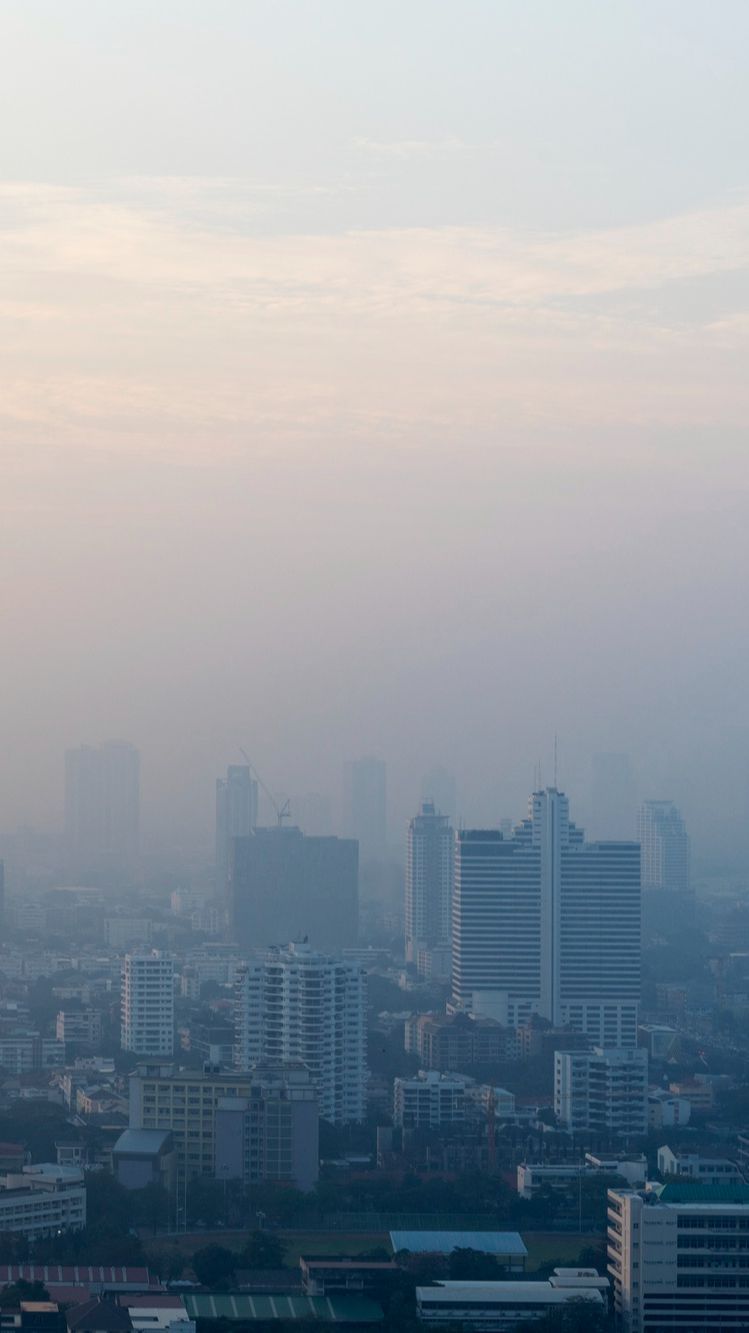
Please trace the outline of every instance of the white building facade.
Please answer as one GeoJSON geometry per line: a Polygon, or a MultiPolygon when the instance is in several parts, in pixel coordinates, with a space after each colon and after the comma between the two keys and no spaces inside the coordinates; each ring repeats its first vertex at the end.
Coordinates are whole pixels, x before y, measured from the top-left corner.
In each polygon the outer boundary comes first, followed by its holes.
{"type": "Polygon", "coordinates": [[[174,1048],[174,961],[170,956],[155,950],[150,952],[126,954],[122,967],[121,990],[121,1045],[123,1050],[150,1057],[172,1056],[174,1048]]]}
{"type": "Polygon", "coordinates": [[[466,1084],[464,1079],[430,1070],[421,1072],[414,1078],[395,1078],[394,1084],[393,1122],[396,1126],[410,1128],[437,1128],[448,1124],[461,1123],[465,1120],[466,1084]]]}
{"type": "Polygon", "coordinates": [[[486,1014],[516,1028],[538,1013],[556,1026],[568,1026],[607,1046],[635,1044],[640,983],[641,924],[640,919],[640,850],[635,842],[585,843],[583,833],[569,819],[569,802],[564,794],[553,788],[532,794],[528,816],[508,838],[498,830],[466,830],[457,833],[453,901],[453,1004],[458,1007],[486,1014]]]}
{"type": "Polygon", "coordinates": [[[648,1058],[645,1048],[599,1048],[588,1051],[555,1052],[554,1108],[559,1124],[569,1132],[590,1131],[627,1137],[645,1135],[648,1129],[648,1058]]]}
{"type": "Polygon", "coordinates": [[[272,949],[239,971],[235,985],[235,1067],[246,1071],[258,1063],[300,1061],[309,1068],[318,1098],[320,1116],[335,1125],[363,1121],[366,1111],[366,972],[360,964],[318,953],[305,944],[292,944],[286,949],[272,949]]]}
{"type": "Polygon", "coordinates": [[[86,1226],[86,1192],[83,1171],[74,1167],[44,1163],[25,1166],[21,1173],[10,1173],[0,1178],[0,1233],[11,1233],[24,1236],[29,1239],[56,1235],[62,1231],[79,1230],[86,1226]]]}
{"type": "Polygon", "coordinates": [[[642,884],[645,891],[656,890],[688,894],[690,887],[690,851],[689,840],[684,822],[677,808],[671,800],[647,800],[639,807],[637,819],[637,834],[642,848],[642,884]]]}

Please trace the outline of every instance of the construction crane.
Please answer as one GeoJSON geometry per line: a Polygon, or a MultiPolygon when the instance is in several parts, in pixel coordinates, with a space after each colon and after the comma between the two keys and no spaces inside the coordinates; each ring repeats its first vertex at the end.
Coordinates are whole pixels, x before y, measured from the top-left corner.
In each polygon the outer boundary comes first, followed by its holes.
{"type": "Polygon", "coordinates": [[[283,821],[291,818],[290,802],[288,798],[280,805],[263,780],[260,774],[251,762],[245,749],[240,745],[239,750],[246,762],[252,775],[256,780],[273,807],[279,828],[283,826],[283,821]]]}

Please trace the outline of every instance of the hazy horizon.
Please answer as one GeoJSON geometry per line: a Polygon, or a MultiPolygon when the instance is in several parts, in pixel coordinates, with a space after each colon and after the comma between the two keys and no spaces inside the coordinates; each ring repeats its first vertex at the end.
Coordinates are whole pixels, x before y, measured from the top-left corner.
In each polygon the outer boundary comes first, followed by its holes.
{"type": "Polygon", "coordinates": [[[749,716],[746,685],[747,451],[749,288],[747,5],[728,0],[717,11],[693,0],[603,8],[591,0],[478,0],[465,10],[439,0],[354,6],[335,0],[96,5],[93,0],[27,0],[0,13],[0,99],[8,132],[0,145],[0,348],[0,555],[3,622],[0,827],[61,828],[64,749],[117,736],[142,751],[143,832],[170,841],[210,838],[215,779],[247,749],[271,790],[339,796],[344,761],[374,753],[388,764],[391,841],[418,806],[422,773],[437,763],[457,776],[460,813],[469,823],[522,815],[538,761],[550,781],[554,735],[559,737],[559,779],[581,824],[590,816],[590,759],[595,752],[629,752],[641,797],[673,797],[685,815],[696,850],[749,867],[749,716]]]}

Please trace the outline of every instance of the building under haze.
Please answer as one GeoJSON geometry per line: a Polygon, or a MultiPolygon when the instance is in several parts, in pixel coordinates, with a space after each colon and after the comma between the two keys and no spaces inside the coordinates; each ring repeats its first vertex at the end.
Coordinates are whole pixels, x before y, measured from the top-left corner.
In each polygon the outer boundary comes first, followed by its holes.
{"type": "Polygon", "coordinates": [[[437,812],[433,803],[424,802],[420,813],[409,822],[405,885],[405,959],[418,965],[423,959],[421,971],[427,971],[427,955],[436,949],[445,951],[450,944],[454,854],[453,833],[448,817],[437,812]]]}
{"type": "Polygon", "coordinates": [[[690,853],[689,840],[684,822],[677,808],[671,800],[646,800],[638,810],[637,830],[642,853],[642,882],[644,890],[672,892],[687,895],[690,888],[690,853]]]}
{"type": "Polygon", "coordinates": [[[383,761],[372,757],[367,757],[347,762],[344,768],[344,833],[359,843],[361,862],[384,859],[387,849],[387,817],[386,766],[383,761]]]}
{"type": "Polygon", "coordinates": [[[356,841],[331,837],[307,837],[298,828],[281,825],[257,829],[251,836],[234,839],[229,877],[230,922],[234,938],[242,948],[253,950],[307,935],[319,949],[334,951],[356,944],[358,932],[358,847],[356,841]]]}
{"type": "Polygon", "coordinates": [[[361,964],[316,952],[306,944],[291,944],[288,948],[271,950],[252,961],[239,973],[235,985],[235,1062],[239,1070],[247,1070],[264,1061],[302,1061],[309,1070],[318,1095],[320,1115],[331,1123],[342,1124],[361,1121],[365,1118],[366,1060],[366,972],[361,964]]]}
{"type": "Polygon", "coordinates": [[[129,743],[113,741],[97,747],[83,746],[65,753],[65,832],[70,871],[83,878],[94,876],[121,878],[132,874],[137,864],[139,845],[140,797],[140,759],[138,751],[129,743]]]}
{"type": "Polygon", "coordinates": [[[634,774],[629,756],[623,753],[600,753],[593,756],[592,767],[592,790],[591,794],[592,836],[600,840],[634,839],[635,834],[635,822],[636,802],[634,774]]]}
{"type": "Polygon", "coordinates": [[[121,1045],[123,1050],[148,1057],[164,1057],[172,1055],[174,1047],[174,961],[170,956],[154,950],[127,954],[123,960],[121,980],[121,1045]]]}
{"type": "Polygon", "coordinates": [[[218,778],[216,784],[216,886],[220,894],[226,893],[232,841],[235,837],[245,837],[251,834],[257,826],[258,812],[258,785],[248,765],[229,765],[226,778],[218,778]]]}
{"type": "Polygon", "coordinates": [[[448,817],[451,822],[455,820],[457,812],[457,787],[454,775],[440,765],[435,765],[424,774],[421,784],[421,801],[433,804],[437,810],[448,817]]]}
{"type": "Polygon", "coordinates": [[[585,843],[583,832],[570,822],[566,795],[551,787],[531,795],[529,814],[508,839],[498,830],[468,830],[457,832],[453,908],[453,997],[455,1006],[494,1017],[511,1026],[520,1026],[535,1012],[553,1024],[588,1033],[599,1044],[609,1046],[635,1044],[640,980],[641,923],[640,850],[635,842],[585,843]]]}

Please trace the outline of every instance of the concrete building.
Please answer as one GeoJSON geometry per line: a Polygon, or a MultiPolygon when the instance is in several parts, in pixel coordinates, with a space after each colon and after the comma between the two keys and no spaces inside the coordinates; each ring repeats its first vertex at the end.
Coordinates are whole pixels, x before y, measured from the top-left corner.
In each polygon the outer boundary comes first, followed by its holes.
{"type": "Polygon", "coordinates": [[[133,953],[125,956],[122,968],[121,991],[121,1045],[123,1050],[146,1056],[159,1057],[172,1055],[174,1047],[174,958],[154,949],[149,953],[133,953]]]}
{"type": "Polygon", "coordinates": [[[492,1017],[511,1027],[521,1026],[535,1013],[557,1026],[569,1027],[606,1046],[635,1044],[640,982],[640,851],[636,842],[585,843],[582,831],[570,822],[567,798],[553,787],[531,795],[529,815],[507,839],[499,830],[467,830],[457,833],[453,914],[453,1004],[492,1017]]]}
{"type": "Polygon", "coordinates": [[[424,1068],[446,1071],[459,1071],[469,1069],[475,1065],[490,1064],[514,1058],[516,1053],[516,1037],[513,1029],[506,1028],[492,1019],[480,1018],[463,1013],[451,1014],[419,1014],[408,1017],[404,1026],[405,1050],[418,1055],[424,1068]]]}
{"type": "Polygon", "coordinates": [[[137,1066],[129,1081],[129,1128],[136,1130],[158,1130],[171,1132],[177,1156],[178,1172],[181,1178],[199,1175],[215,1177],[215,1113],[221,1100],[228,1097],[249,1097],[251,1092],[251,1075],[223,1071],[178,1069],[175,1065],[148,1062],[137,1066]]]}
{"type": "Polygon", "coordinates": [[[128,1128],[119,1136],[112,1150],[113,1175],[126,1189],[140,1189],[150,1184],[160,1184],[170,1195],[175,1192],[177,1181],[177,1155],[172,1134],[169,1130],[128,1128]]]}
{"type": "Polygon", "coordinates": [[[100,874],[120,879],[130,876],[137,862],[139,848],[140,762],[138,751],[128,743],[111,741],[97,747],[85,746],[67,751],[65,757],[65,833],[72,870],[84,875],[100,874]]]}
{"type": "Polygon", "coordinates": [[[696,1153],[675,1153],[667,1146],[662,1146],[658,1149],[657,1158],[658,1171],[661,1175],[681,1177],[705,1185],[713,1185],[743,1183],[744,1177],[737,1163],[726,1158],[706,1157],[696,1153]]]}
{"type": "Polygon", "coordinates": [[[381,760],[370,756],[347,762],[344,767],[343,812],[343,823],[346,836],[359,842],[361,861],[382,860],[387,850],[387,793],[386,764],[381,760]]]}
{"type": "Polygon", "coordinates": [[[260,1066],[253,1068],[248,1096],[231,1096],[219,1098],[215,1113],[215,1174],[219,1180],[238,1180],[247,1185],[268,1181],[284,1182],[304,1191],[310,1191],[317,1182],[319,1162],[319,1120],[317,1094],[308,1069],[302,1063],[260,1066]]]}
{"type": "Polygon", "coordinates": [[[56,1038],[42,1037],[39,1032],[22,1030],[14,1033],[0,1035],[0,1068],[9,1074],[19,1075],[37,1072],[47,1069],[63,1068],[65,1061],[65,1044],[56,1038]]]}
{"type": "Polygon", "coordinates": [[[434,804],[424,801],[420,814],[409,822],[405,882],[405,955],[408,962],[419,964],[421,954],[421,974],[426,968],[432,950],[450,947],[454,855],[453,832],[448,817],[437,812],[434,804]]]}
{"type": "Polygon", "coordinates": [[[250,837],[234,839],[229,877],[230,916],[234,939],[244,950],[258,950],[290,939],[308,936],[319,949],[337,951],[356,944],[358,932],[358,848],[356,842],[332,837],[306,837],[298,828],[279,826],[258,830],[250,837]]]}
{"type": "Polygon", "coordinates": [[[462,1123],[465,1119],[465,1079],[432,1071],[421,1071],[413,1078],[396,1077],[394,1082],[393,1121],[396,1127],[433,1129],[449,1124],[462,1123]]]}
{"type": "Polygon", "coordinates": [[[608,1195],[608,1270],[613,1284],[615,1309],[623,1333],[661,1333],[664,1329],[687,1330],[692,1333],[719,1333],[749,1328],[749,1283],[745,1266],[749,1233],[749,1190],[746,1186],[669,1184],[661,1192],[639,1193],[611,1190],[608,1195]]]}
{"type": "Polygon", "coordinates": [[[544,1190],[565,1192],[577,1187],[578,1181],[605,1177],[620,1176],[631,1188],[644,1186],[647,1173],[647,1160],[643,1154],[625,1158],[606,1158],[586,1153],[584,1161],[575,1163],[524,1163],[517,1166],[517,1194],[528,1201],[544,1190]]]}
{"type": "Polygon", "coordinates": [[[46,1236],[55,1236],[61,1232],[84,1229],[86,1222],[86,1192],[83,1173],[80,1169],[44,1163],[24,1166],[21,1172],[8,1173],[0,1179],[0,1233],[13,1233],[31,1240],[46,1236]]]}
{"type": "Polygon", "coordinates": [[[554,1109],[560,1126],[571,1132],[590,1131],[627,1137],[647,1134],[648,1125],[648,1053],[642,1048],[597,1048],[590,1051],[555,1052],[554,1109]]]}
{"type": "Polygon", "coordinates": [[[216,887],[220,895],[226,895],[233,838],[248,837],[255,831],[258,821],[258,783],[252,776],[249,765],[229,765],[226,777],[217,779],[216,786],[215,847],[216,873],[216,887]]]}
{"type": "Polygon", "coordinates": [[[83,1009],[63,1009],[58,1012],[56,1019],[56,1040],[66,1044],[82,1046],[94,1046],[100,1044],[102,1037],[102,1011],[87,1008],[83,1009]]]}
{"type": "Polygon", "coordinates": [[[610,1284],[593,1269],[556,1269],[553,1275],[545,1281],[505,1281],[487,1282],[439,1280],[436,1285],[416,1288],[417,1320],[425,1325],[459,1327],[464,1330],[489,1330],[493,1333],[505,1330],[511,1333],[525,1323],[561,1314],[566,1307],[584,1304],[603,1314],[607,1308],[605,1294],[610,1284]]]}
{"type": "Polygon", "coordinates": [[[690,845],[684,821],[674,803],[669,800],[647,800],[638,808],[637,833],[642,848],[642,885],[644,891],[662,891],[688,895],[690,891],[690,845]]]}
{"type": "Polygon", "coordinates": [[[318,1097],[321,1118],[340,1125],[360,1121],[365,1118],[366,1062],[366,974],[361,965],[313,951],[308,944],[292,944],[286,949],[269,950],[239,973],[235,987],[235,1066],[244,1071],[259,1063],[302,1062],[309,1068],[318,1097]]]}

